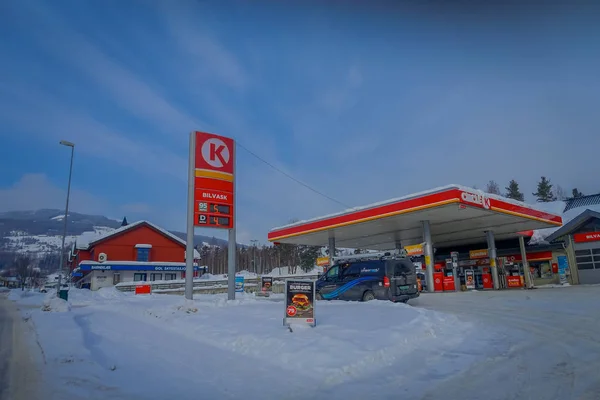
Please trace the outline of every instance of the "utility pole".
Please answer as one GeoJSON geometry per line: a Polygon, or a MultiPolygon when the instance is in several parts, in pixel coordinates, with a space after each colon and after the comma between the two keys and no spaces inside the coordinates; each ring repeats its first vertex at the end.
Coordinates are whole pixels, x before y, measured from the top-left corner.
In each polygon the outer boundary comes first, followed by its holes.
{"type": "Polygon", "coordinates": [[[258,240],[254,239],[250,241],[253,245],[253,263],[254,273],[258,273],[258,271],[256,263],[256,248],[257,250],[256,242],[257,244],[258,240]]]}

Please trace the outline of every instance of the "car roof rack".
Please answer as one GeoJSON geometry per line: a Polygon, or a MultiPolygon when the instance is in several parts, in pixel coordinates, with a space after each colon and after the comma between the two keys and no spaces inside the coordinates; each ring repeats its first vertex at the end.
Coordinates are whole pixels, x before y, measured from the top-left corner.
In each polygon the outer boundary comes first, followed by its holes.
{"type": "Polygon", "coordinates": [[[392,259],[403,258],[407,257],[407,253],[405,249],[397,249],[393,250],[378,252],[359,254],[350,255],[346,256],[340,256],[332,257],[332,263],[335,264],[341,262],[363,261],[366,260],[375,260],[392,259]]]}

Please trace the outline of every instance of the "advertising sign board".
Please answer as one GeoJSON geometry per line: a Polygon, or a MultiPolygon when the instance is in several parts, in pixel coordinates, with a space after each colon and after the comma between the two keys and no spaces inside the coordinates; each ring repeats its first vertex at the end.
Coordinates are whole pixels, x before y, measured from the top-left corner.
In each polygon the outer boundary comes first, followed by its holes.
{"type": "Polygon", "coordinates": [[[330,258],[328,257],[318,257],[316,261],[316,265],[321,267],[328,266],[330,262],[330,258]]]}
{"type": "Polygon", "coordinates": [[[235,144],[233,139],[213,134],[202,132],[195,132],[196,137],[195,148],[194,200],[194,225],[201,227],[231,229],[234,225],[234,182],[235,144]]]}
{"type": "Polygon", "coordinates": [[[522,287],[522,277],[520,276],[507,276],[506,278],[507,282],[507,286],[513,288],[522,287]]]}
{"type": "Polygon", "coordinates": [[[261,290],[264,292],[272,292],[273,277],[267,277],[263,276],[262,278],[261,276],[261,290]]]}
{"type": "Polygon", "coordinates": [[[567,277],[566,274],[568,267],[568,261],[566,256],[559,256],[557,257],[560,282],[561,284],[565,284],[568,283],[567,277]]]}
{"type": "Polygon", "coordinates": [[[465,270],[465,284],[467,289],[475,289],[475,283],[474,270],[470,269],[466,269],[468,270],[465,270]]]}
{"type": "Polygon", "coordinates": [[[406,246],[404,248],[406,251],[408,256],[419,256],[424,254],[424,244],[423,243],[419,244],[406,246]]]}
{"type": "Polygon", "coordinates": [[[214,134],[196,131],[191,131],[190,138],[188,168],[187,223],[186,236],[186,267],[185,298],[189,300],[193,299],[193,257],[194,231],[195,227],[228,229],[228,300],[235,300],[236,242],[235,217],[235,143],[233,139],[214,134]]]}
{"type": "Polygon", "coordinates": [[[307,324],[311,326],[316,326],[315,309],[315,281],[311,280],[295,279],[287,279],[285,285],[284,307],[285,307],[283,323],[286,327],[293,323],[307,324]]]}
{"type": "Polygon", "coordinates": [[[245,281],[244,276],[235,276],[235,292],[242,293],[240,292],[244,292],[244,283],[245,281]]]}
{"type": "Polygon", "coordinates": [[[477,250],[471,250],[469,253],[469,258],[471,259],[488,258],[488,250],[486,249],[481,249],[477,250]]]}

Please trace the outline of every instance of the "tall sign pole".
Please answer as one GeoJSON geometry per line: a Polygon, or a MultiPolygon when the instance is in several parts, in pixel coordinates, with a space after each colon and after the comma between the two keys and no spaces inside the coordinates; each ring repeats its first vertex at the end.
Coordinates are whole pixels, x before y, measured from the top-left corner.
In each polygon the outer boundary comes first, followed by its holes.
{"type": "Polygon", "coordinates": [[[186,253],[186,270],[185,297],[191,300],[193,296],[193,256],[194,252],[193,245],[194,231],[195,227],[228,229],[228,299],[235,300],[236,244],[235,217],[235,143],[233,139],[209,133],[196,131],[190,134],[190,149],[188,179],[187,234],[186,253]]]}
{"type": "Polygon", "coordinates": [[[185,251],[186,266],[185,289],[185,298],[189,300],[193,299],[194,245],[194,233],[195,229],[194,222],[194,210],[195,172],[196,136],[195,132],[191,132],[190,135],[188,175],[188,187],[187,210],[186,253],[185,251]]]}

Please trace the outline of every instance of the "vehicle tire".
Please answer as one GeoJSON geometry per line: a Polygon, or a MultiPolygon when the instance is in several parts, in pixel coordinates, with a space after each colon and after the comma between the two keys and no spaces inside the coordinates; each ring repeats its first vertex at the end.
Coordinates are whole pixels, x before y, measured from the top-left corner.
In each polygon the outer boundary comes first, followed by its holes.
{"type": "Polygon", "coordinates": [[[321,294],[319,293],[321,292],[317,292],[315,296],[316,298],[316,300],[323,300],[323,298],[321,294]]]}
{"type": "Polygon", "coordinates": [[[375,299],[375,295],[374,294],[372,291],[368,290],[363,295],[362,300],[366,302],[366,301],[370,301],[375,299]]]}

